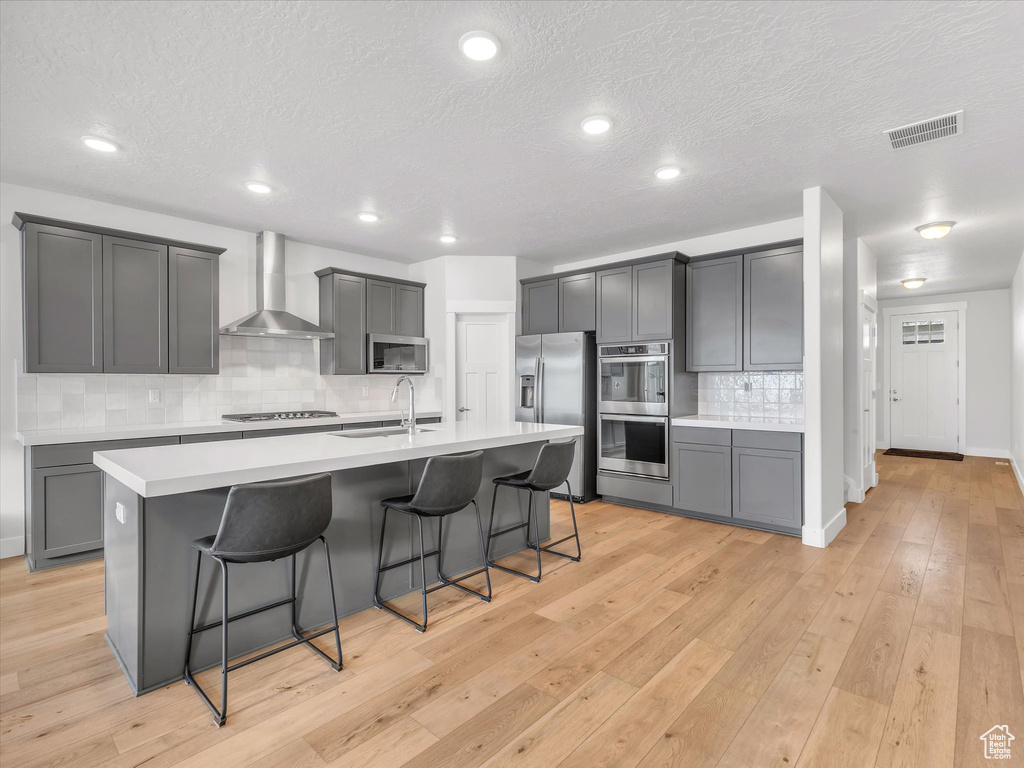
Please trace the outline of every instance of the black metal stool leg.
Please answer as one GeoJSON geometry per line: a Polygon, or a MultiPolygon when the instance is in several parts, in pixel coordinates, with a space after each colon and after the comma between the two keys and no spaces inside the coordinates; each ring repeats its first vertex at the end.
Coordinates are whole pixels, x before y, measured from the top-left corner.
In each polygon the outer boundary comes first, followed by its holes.
{"type": "Polygon", "coordinates": [[[373,602],[378,609],[382,609],[385,607],[382,602],[379,595],[379,587],[380,577],[382,570],[382,562],[384,543],[384,538],[388,513],[388,508],[384,506],[383,511],[377,558],[373,602]]]}
{"type": "Polygon", "coordinates": [[[425,631],[428,623],[427,593],[425,573],[425,549],[422,516],[416,515],[419,533],[420,553],[421,586],[423,621],[419,631],[425,631]]]}
{"type": "MultiPolygon", "coordinates": [[[[492,595],[488,567],[486,549],[483,553],[484,563],[482,568],[471,571],[457,578],[448,578],[443,571],[443,518],[439,518],[438,535],[438,547],[437,562],[438,580],[442,586],[452,586],[464,592],[478,597],[485,602],[490,602],[492,595]],[[487,584],[487,594],[464,586],[459,582],[481,573],[485,573],[487,584]]],[[[483,543],[482,520],[478,504],[474,499],[472,503],[475,507],[479,534],[483,543]]]]}
{"type": "Polygon", "coordinates": [[[228,571],[227,562],[220,559],[222,578],[222,684],[221,708],[219,715],[218,727],[226,721],[228,690],[228,628],[229,624],[228,597],[228,571]]]}
{"type": "Polygon", "coordinates": [[[483,536],[482,519],[479,507],[474,499],[473,504],[475,509],[484,564],[483,569],[485,576],[487,587],[487,595],[484,601],[490,602],[492,595],[492,590],[488,564],[487,546],[483,536]]]}
{"type": "MultiPolygon", "coordinates": [[[[539,522],[535,526],[538,530],[536,543],[531,543],[529,530],[531,523],[534,519],[533,510],[533,491],[530,490],[527,519],[525,523],[505,528],[494,533],[493,528],[493,523],[495,515],[495,503],[492,499],[492,508],[486,550],[486,562],[488,566],[528,579],[536,583],[540,581],[540,570],[541,566],[540,559],[539,522]],[[538,575],[534,576],[519,570],[497,563],[490,559],[489,550],[490,541],[498,536],[520,529],[525,528],[525,538],[528,548],[536,550],[538,565],[538,575]]],[[[498,483],[495,483],[495,489],[493,499],[496,499],[496,494],[498,483]]]]}
{"type": "Polygon", "coordinates": [[[571,535],[550,543],[546,546],[542,548],[542,551],[568,559],[576,562],[580,562],[582,553],[572,493],[570,484],[566,481],[567,492],[573,524],[574,533],[571,535]],[[552,547],[571,539],[575,539],[578,555],[574,556],[553,550],[552,547]]]}
{"type": "Polygon", "coordinates": [[[326,561],[333,622],[327,629],[319,631],[308,636],[304,636],[297,624],[297,575],[296,570],[297,554],[291,556],[292,570],[291,583],[292,587],[291,602],[291,632],[294,639],[299,643],[303,643],[328,662],[335,671],[341,671],[343,662],[340,639],[340,629],[338,623],[335,594],[329,549],[325,537],[319,536],[324,548],[326,561]],[[313,643],[312,639],[332,631],[334,632],[338,656],[337,660],[332,658],[313,643]]]}
{"type": "Polygon", "coordinates": [[[323,544],[327,568],[327,572],[330,588],[330,594],[332,614],[338,659],[336,665],[327,657],[337,671],[341,671],[343,667],[343,658],[340,637],[340,629],[338,619],[334,580],[330,553],[328,544],[325,537],[321,535],[320,539],[323,544]]]}
{"type": "Polygon", "coordinates": [[[186,646],[186,655],[184,669],[184,676],[187,684],[191,686],[193,683],[190,667],[193,636],[195,629],[195,618],[197,605],[202,553],[196,549],[196,568],[193,588],[191,608],[191,615],[186,646]]]}
{"type": "Polygon", "coordinates": [[[496,497],[499,484],[494,482],[493,487],[492,501],[487,538],[487,545],[485,551],[485,564],[489,566],[494,565],[491,559],[489,552],[490,544],[494,536],[493,529],[494,520],[496,515],[496,497]]]}

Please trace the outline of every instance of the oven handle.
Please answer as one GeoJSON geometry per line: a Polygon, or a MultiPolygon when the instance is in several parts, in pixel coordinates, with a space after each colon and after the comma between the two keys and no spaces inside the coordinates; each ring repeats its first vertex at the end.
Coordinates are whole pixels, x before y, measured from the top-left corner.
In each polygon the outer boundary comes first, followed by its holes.
{"type": "Polygon", "coordinates": [[[664,416],[634,415],[608,414],[601,413],[599,419],[607,421],[631,421],[654,422],[668,422],[670,417],[664,416]]]}
{"type": "Polygon", "coordinates": [[[668,363],[669,359],[669,355],[655,355],[653,356],[607,356],[599,358],[601,363],[611,363],[630,362],[639,363],[662,362],[668,363]]]}

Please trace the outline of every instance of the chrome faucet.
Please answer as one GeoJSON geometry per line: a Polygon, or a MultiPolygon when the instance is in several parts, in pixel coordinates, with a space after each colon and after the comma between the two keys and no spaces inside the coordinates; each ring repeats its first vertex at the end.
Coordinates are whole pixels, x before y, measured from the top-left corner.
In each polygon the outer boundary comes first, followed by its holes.
{"type": "Polygon", "coordinates": [[[408,384],[409,394],[409,413],[407,419],[403,418],[401,422],[401,427],[407,427],[410,435],[416,434],[415,392],[413,382],[408,376],[401,376],[396,382],[394,389],[391,396],[391,402],[394,403],[398,394],[401,385],[403,381],[408,384]]]}

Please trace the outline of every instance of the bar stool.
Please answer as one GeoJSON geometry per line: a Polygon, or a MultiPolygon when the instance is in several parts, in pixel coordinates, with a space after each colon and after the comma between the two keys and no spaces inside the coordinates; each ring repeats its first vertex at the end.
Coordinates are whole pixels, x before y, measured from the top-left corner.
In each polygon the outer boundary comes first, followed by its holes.
{"type": "Polygon", "coordinates": [[[381,500],[383,510],[374,589],[374,606],[386,610],[423,632],[427,626],[427,594],[448,586],[453,586],[486,602],[491,600],[491,584],[487,567],[481,515],[475,497],[482,478],[483,452],[477,451],[469,454],[431,457],[427,461],[415,494],[381,500]],[[475,508],[482,555],[484,566],[456,578],[449,578],[443,574],[443,522],[445,517],[461,511],[471,504],[475,508]],[[379,595],[380,577],[383,572],[418,561],[420,565],[423,622],[419,623],[386,604],[379,595]],[[416,517],[418,523],[420,555],[395,563],[383,565],[384,539],[389,510],[416,517]],[[437,548],[430,553],[424,551],[423,518],[438,518],[437,548]],[[439,584],[426,588],[425,557],[437,556],[437,571],[439,584]],[[486,574],[487,594],[463,586],[460,582],[479,573],[486,574]]]}
{"type": "Polygon", "coordinates": [[[342,655],[329,547],[323,535],[332,517],[331,475],[322,474],[279,481],[234,486],[230,489],[217,534],[197,539],[191,543],[196,550],[196,569],[184,671],[186,683],[193,687],[211,712],[218,726],[224,725],[227,716],[228,673],[300,644],[306,644],[339,672],[342,668],[342,655]],[[291,597],[229,617],[228,590],[228,565],[268,562],[291,556],[291,597]],[[323,544],[330,594],[333,623],[325,629],[303,636],[296,624],[296,555],[318,540],[323,544]],[[293,642],[228,666],[228,624],[284,605],[290,605],[293,642]],[[222,677],[221,708],[217,709],[195,679],[190,669],[193,635],[221,626],[221,671],[222,677]],[[222,587],[221,620],[196,627],[195,622],[201,564],[204,553],[220,564],[222,587]],[[334,632],[338,657],[336,661],[313,644],[312,639],[334,632]]]}
{"type": "Polygon", "coordinates": [[[540,581],[542,573],[541,552],[545,552],[577,562],[581,561],[581,549],[571,488],[567,478],[574,460],[576,439],[567,442],[543,444],[533,468],[510,476],[495,478],[487,543],[487,565],[526,578],[536,583],[540,581]],[[563,484],[566,485],[572,518],[574,533],[551,543],[544,547],[540,546],[539,522],[534,512],[534,492],[549,491],[563,484]],[[526,545],[536,551],[538,572],[536,576],[496,563],[490,559],[489,550],[491,539],[521,529],[525,529],[526,545]],[[498,486],[505,486],[519,490],[525,489],[529,491],[527,522],[493,531],[498,486]],[[574,538],[578,552],[575,556],[555,551],[551,548],[574,538]],[[535,540],[530,542],[530,530],[532,522],[535,540]]]}

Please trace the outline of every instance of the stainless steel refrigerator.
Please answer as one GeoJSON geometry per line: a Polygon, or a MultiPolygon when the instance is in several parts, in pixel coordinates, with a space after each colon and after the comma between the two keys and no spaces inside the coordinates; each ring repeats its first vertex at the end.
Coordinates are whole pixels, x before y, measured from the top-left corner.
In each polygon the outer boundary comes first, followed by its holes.
{"type": "Polygon", "coordinates": [[[569,332],[549,334],[520,336],[516,338],[516,421],[575,425],[584,426],[585,434],[577,439],[576,456],[569,478],[575,500],[588,501],[596,498],[596,413],[597,409],[596,392],[597,379],[595,338],[592,333],[569,332]]]}

